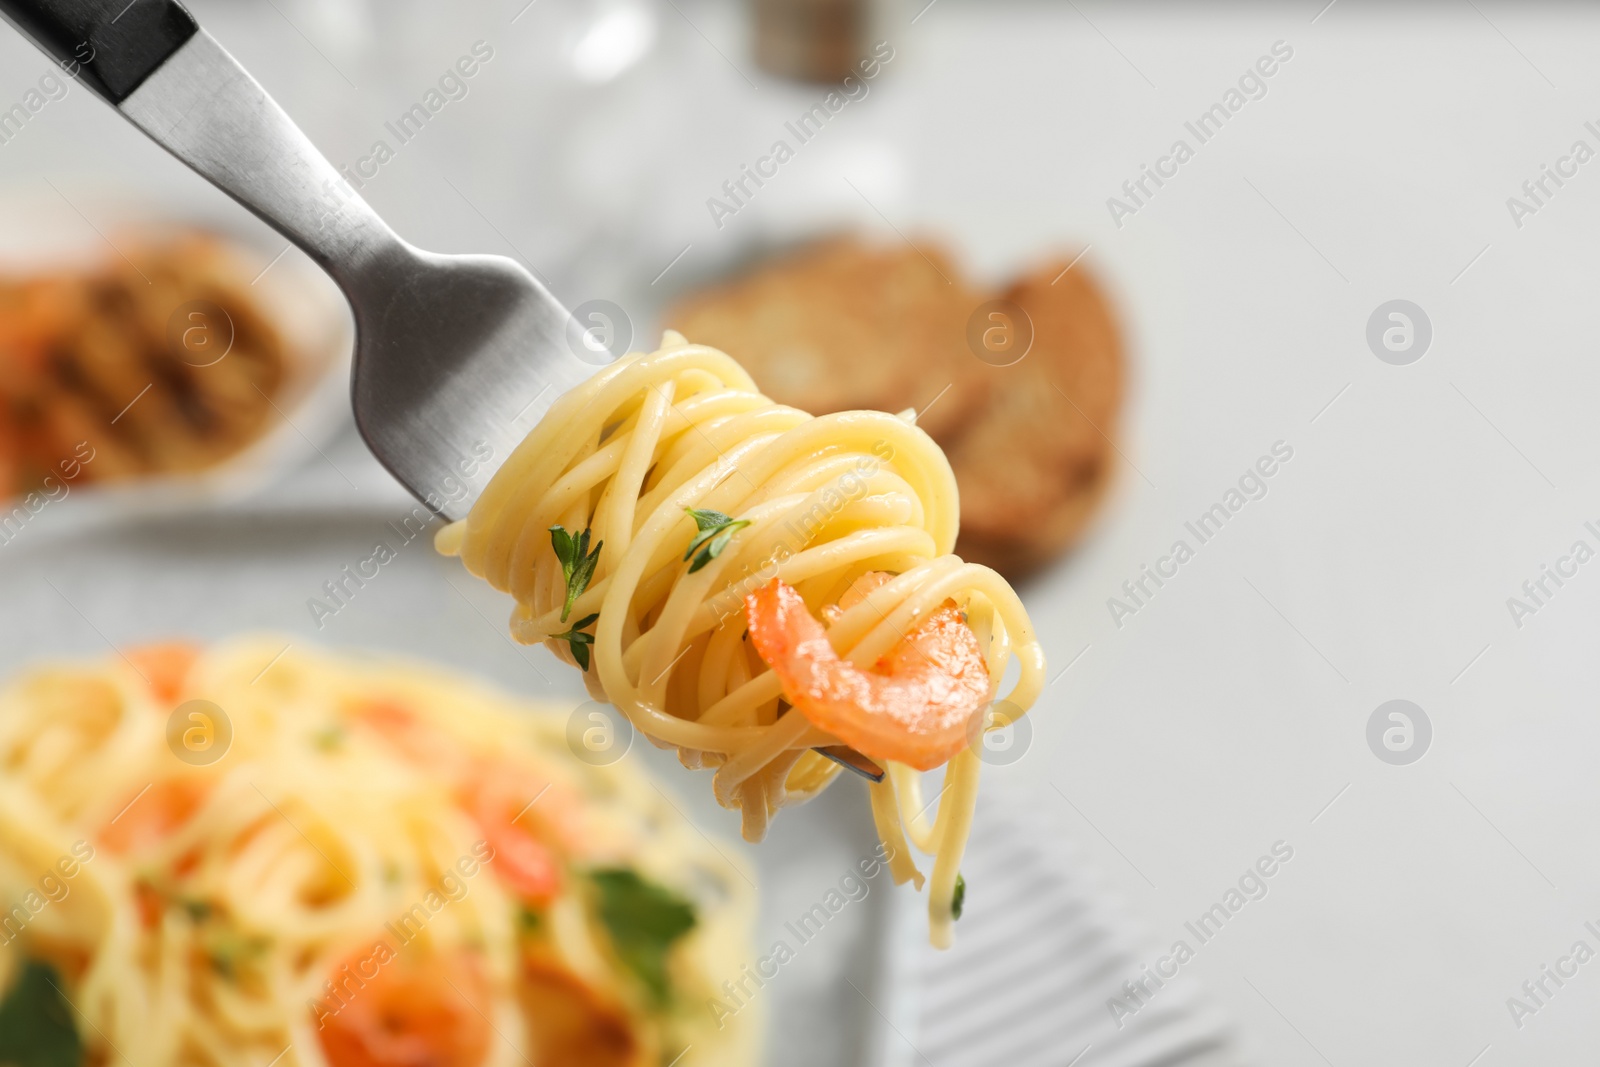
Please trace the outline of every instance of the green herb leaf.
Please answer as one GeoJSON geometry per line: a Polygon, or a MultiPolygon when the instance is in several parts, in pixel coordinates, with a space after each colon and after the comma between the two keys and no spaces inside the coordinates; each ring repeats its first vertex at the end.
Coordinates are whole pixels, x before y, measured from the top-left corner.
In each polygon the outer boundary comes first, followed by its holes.
{"type": "Polygon", "coordinates": [[[28,958],[23,964],[18,979],[0,1005],[0,1062],[17,1067],[80,1067],[86,1059],[83,1043],[74,1024],[71,1008],[62,992],[59,973],[48,963],[28,958]]]}
{"type": "Polygon", "coordinates": [[[711,509],[696,509],[687,507],[683,509],[693,518],[699,531],[704,532],[718,529],[733,521],[731,517],[721,512],[711,509]]]}
{"type": "Polygon", "coordinates": [[[592,554],[589,549],[591,530],[587,529],[575,537],[558,524],[549,528],[553,550],[561,564],[566,587],[566,594],[561,621],[567,621],[576,600],[587,588],[594,575],[603,541],[596,542],[592,554]]]}
{"type": "Polygon", "coordinates": [[[206,922],[215,912],[215,907],[208,901],[200,898],[180,897],[176,900],[188,914],[192,921],[198,924],[206,922]]]}
{"type": "Polygon", "coordinates": [[[344,728],[338,724],[334,724],[317,731],[312,736],[312,742],[317,749],[324,752],[332,752],[337,750],[343,745],[345,738],[344,728]]]}
{"type": "Polygon", "coordinates": [[[594,642],[594,635],[582,631],[598,619],[598,612],[579,620],[567,631],[560,634],[552,635],[551,640],[567,640],[574,659],[583,671],[588,671],[590,664],[590,652],[588,646],[594,642]]]}
{"type": "Polygon", "coordinates": [[[518,926],[524,936],[533,937],[541,936],[544,930],[545,922],[543,914],[523,904],[518,910],[518,926]]]}
{"type": "Polygon", "coordinates": [[[735,520],[720,511],[685,508],[684,510],[696,521],[698,533],[690,543],[683,557],[684,561],[695,559],[689,569],[689,573],[697,572],[722,553],[729,543],[734,532],[751,524],[751,520],[735,520]]]}
{"type": "Polygon", "coordinates": [[[952,918],[958,921],[962,916],[967,886],[963,874],[958,873],[952,899],[952,918]]]}
{"type": "Polygon", "coordinates": [[[659,1006],[668,1000],[670,991],[667,970],[667,957],[674,943],[696,925],[696,914],[693,904],[667,889],[644,879],[633,870],[625,868],[609,868],[592,871],[590,876],[596,887],[599,916],[607,929],[618,958],[640,978],[659,1006]]]}
{"type": "Polygon", "coordinates": [[[563,567],[564,574],[570,577],[575,547],[571,535],[558,523],[549,528],[553,549],[559,561],[563,567]]]}
{"type": "Polygon", "coordinates": [[[232,930],[222,930],[213,935],[207,947],[207,955],[212,968],[221,976],[230,980],[236,979],[242,969],[255,965],[271,946],[271,939],[257,935],[248,935],[232,930]]]}

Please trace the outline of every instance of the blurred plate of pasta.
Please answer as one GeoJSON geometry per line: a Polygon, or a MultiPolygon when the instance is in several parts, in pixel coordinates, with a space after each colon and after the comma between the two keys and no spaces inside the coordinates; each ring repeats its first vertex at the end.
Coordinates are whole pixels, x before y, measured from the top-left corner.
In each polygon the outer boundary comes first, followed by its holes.
{"type": "Polygon", "coordinates": [[[0,191],[0,541],[7,544],[48,510],[52,529],[113,520],[122,515],[238,500],[310,458],[348,422],[344,392],[354,330],[335,288],[305,257],[271,238],[172,204],[73,189],[56,183],[54,189],[0,191]]]}
{"type": "Polygon", "coordinates": [[[584,762],[567,750],[565,708],[517,699],[408,660],[281,648],[278,637],[147,645],[34,668],[5,689],[0,791],[11,814],[0,828],[0,877],[9,905],[0,922],[0,1062],[97,1063],[120,1056],[165,1063],[255,1064],[272,1059],[331,1067],[476,1067],[527,1060],[545,1067],[744,1067],[758,1054],[759,1010],[720,1018],[700,1007],[749,957],[756,893],[753,876],[676,811],[670,798],[633,764],[584,762]],[[33,1054],[44,1046],[63,1053],[47,1061],[33,1054]]]}
{"type": "MultiPolygon", "coordinates": [[[[0,1039],[6,1004],[31,991],[53,1004],[57,995],[29,963],[56,968],[49,976],[108,1033],[110,1044],[68,1006],[74,1031],[92,1049],[116,1047],[141,1065],[197,1061],[141,1054],[175,1034],[204,1036],[223,1025],[235,1052],[204,1061],[262,1066],[293,1041],[278,1065],[340,1063],[321,1052],[329,1029],[384,1001],[381,989],[354,987],[354,1016],[321,984],[345,973],[403,973],[372,945],[422,901],[430,944],[481,905],[505,895],[506,845],[473,876],[461,903],[426,902],[445,869],[392,881],[383,863],[352,858],[394,845],[403,872],[429,860],[458,864],[483,834],[464,826],[459,840],[424,834],[429,849],[389,824],[404,807],[382,783],[406,778],[441,803],[420,805],[428,820],[456,821],[459,793],[492,783],[480,768],[441,778],[447,738],[411,735],[410,756],[379,751],[405,741],[413,714],[461,737],[471,703],[505,710],[466,740],[470,749],[507,754],[548,771],[511,776],[518,795],[493,808],[521,828],[556,810],[562,780],[591,783],[589,806],[649,815],[637,847],[566,864],[589,901],[625,897],[627,914],[671,935],[673,906],[645,887],[600,872],[626,866],[696,905],[696,931],[724,930],[718,918],[738,919],[736,937],[719,933],[715,952],[690,932],[665,961],[674,977],[671,1013],[648,1011],[648,988],[597,963],[584,938],[566,937],[561,959],[615,1007],[636,1039],[614,1042],[627,1067],[755,1066],[911,1067],[916,983],[908,968],[927,925],[919,907],[894,890],[860,783],[852,777],[781,819],[760,849],[737,841],[738,818],[689,782],[675,752],[658,749],[561,673],[550,653],[496,637],[491,594],[449,579],[458,564],[431,551],[411,510],[362,501],[326,506],[297,499],[291,508],[264,501],[165,512],[18,541],[0,554],[0,598],[18,620],[0,644],[0,690],[34,677],[116,677],[124,698],[108,719],[76,697],[40,718],[34,696],[0,704],[0,1039]],[[83,998],[79,927],[102,904],[133,918],[139,877],[166,863],[151,881],[184,939],[222,934],[225,966],[234,947],[247,948],[246,969],[292,964],[314,996],[262,991],[180,957],[188,983],[163,1020],[116,1029],[83,998]],[[193,880],[241,868],[186,864],[187,838],[115,851],[141,822],[195,783],[218,798],[225,778],[241,789],[216,815],[263,814],[297,862],[320,874],[335,897],[274,924],[225,922],[283,894],[245,879],[221,896],[193,880]],[[334,863],[365,889],[395,898],[347,927],[350,890],[334,863]],[[717,905],[673,840],[703,859],[733,898],[717,905]],[[63,739],[87,722],[96,736],[69,750],[22,741],[33,727],[63,739]],[[10,924],[6,910],[48,874],[63,884],[10,924]],[[47,795],[72,798],[78,787],[104,803],[54,815],[47,795]],[[359,565],[382,542],[389,561],[367,578],[359,565]],[[295,964],[306,935],[315,940],[316,967],[295,964]],[[261,792],[315,840],[325,858],[268,805],[261,792]],[[123,887],[107,899],[88,888],[104,877],[123,887]],[[425,673],[442,684],[424,693],[405,680],[425,673]],[[78,785],[55,794],[51,766],[78,785]],[[36,779],[8,762],[23,747],[36,779]],[[80,839],[96,849],[88,863],[70,851],[80,839]],[[213,992],[244,1012],[214,1013],[213,992]],[[71,879],[54,866],[63,857],[83,868],[71,879]],[[157,778],[151,789],[122,816],[118,810],[157,778]],[[270,951],[255,953],[260,934],[272,935],[270,951]],[[265,759],[285,777],[261,776],[265,759]],[[196,896],[217,906],[186,909],[196,896]]],[[[428,970],[458,1007],[446,976],[494,1021],[481,1065],[558,1067],[572,1061],[534,1055],[530,1013],[477,1000],[461,971],[428,970]]],[[[141,956],[117,943],[101,956],[116,963],[120,1004],[158,997],[141,956]]],[[[127,925],[141,946],[176,945],[157,930],[127,925]]],[[[514,931],[484,944],[503,955],[527,939],[514,931]]],[[[597,1002],[555,993],[576,1020],[597,1002]]],[[[521,912],[497,904],[481,911],[503,925],[521,912]]],[[[576,847],[601,848],[605,834],[585,828],[576,847]]],[[[652,948],[648,942],[607,949],[606,959],[652,948]]],[[[220,857],[230,855],[225,839],[202,833],[220,857]]],[[[476,1013],[455,1011],[452,1025],[471,1028],[476,1013]]],[[[479,942],[456,931],[454,944],[475,949],[479,942]]],[[[527,993],[527,981],[497,987],[527,993]]]]}

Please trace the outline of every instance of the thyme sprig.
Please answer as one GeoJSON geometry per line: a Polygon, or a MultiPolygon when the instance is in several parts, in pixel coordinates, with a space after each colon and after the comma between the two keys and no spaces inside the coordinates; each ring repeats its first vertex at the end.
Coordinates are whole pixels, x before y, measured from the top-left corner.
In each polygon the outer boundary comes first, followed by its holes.
{"type": "Polygon", "coordinates": [[[592,530],[587,528],[576,537],[557,524],[549,528],[553,550],[561,564],[566,586],[566,596],[560,621],[567,622],[576,600],[587,588],[593,577],[603,542],[596,542],[592,552],[588,549],[592,530]]]}
{"type": "Polygon", "coordinates": [[[694,519],[698,530],[696,537],[691,541],[683,557],[685,561],[694,559],[687,572],[695,573],[716,558],[727,546],[734,532],[751,524],[751,520],[736,520],[721,512],[709,509],[701,510],[685,507],[685,511],[694,519]]]}

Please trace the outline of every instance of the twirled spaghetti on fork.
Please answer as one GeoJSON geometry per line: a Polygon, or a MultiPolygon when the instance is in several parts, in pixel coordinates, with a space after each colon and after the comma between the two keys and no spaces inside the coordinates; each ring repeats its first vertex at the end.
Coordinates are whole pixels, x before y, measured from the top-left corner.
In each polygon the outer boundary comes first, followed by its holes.
{"type": "Polygon", "coordinates": [[[545,643],[583,670],[590,693],[613,704],[655,743],[676,747],[687,767],[712,766],[718,801],[742,811],[744,836],[758,841],[777,808],[814,796],[841,768],[812,749],[845,744],[885,765],[887,777],[871,789],[875,826],[892,851],[895,881],[923,881],[906,842],[933,856],[929,906],[933,941],[947,946],[960,905],[960,863],[976,802],[982,730],[1006,726],[1034,702],[1044,679],[1044,657],[1017,595],[999,574],[951,555],[958,526],[957,486],[943,453],[908,417],[861,410],[818,417],[770,401],[730,356],[668,332],[658,352],[625,356],[561,399],[500,469],[466,519],[439,532],[437,547],[516,600],[510,631],[521,643],[545,643]],[[927,820],[918,773],[944,766],[946,778],[935,819],[927,820]],[[1021,670],[1008,693],[996,692],[1012,659],[1021,670]]]}

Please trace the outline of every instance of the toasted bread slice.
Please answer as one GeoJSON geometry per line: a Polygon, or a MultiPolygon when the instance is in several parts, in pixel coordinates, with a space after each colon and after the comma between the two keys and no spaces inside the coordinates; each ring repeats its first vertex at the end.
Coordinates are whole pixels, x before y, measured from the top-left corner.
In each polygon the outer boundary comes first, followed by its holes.
{"type": "Polygon", "coordinates": [[[961,538],[957,548],[963,556],[1014,577],[1054,557],[1074,542],[1088,522],[1115,469],[1114,441],[1123,389],[1122,347],[1109,305],[1082,265],[1066,270],[1069,259],[1045,265],[1017,280],[1001,297],[1023,309],[1032,321],[1034,338],[1026,357],[1008,367],[982,365],[987,401],[982,413],[943,443],[961,490],[961,538]]]}
{"type": "Polygon", "coordinates": [[[693,340],[733,353],[765,393],[780,402],[817,414],[856,409],[926,411],[918,423],[937,439],[953,431],[982,403],[980,367],[965,348],[966,317],[978,302],[946,255],[934,246],[873,245],[851,236],[818,241],[729,282],[695,294],[668,312],[665,324],[693,340]]]}

